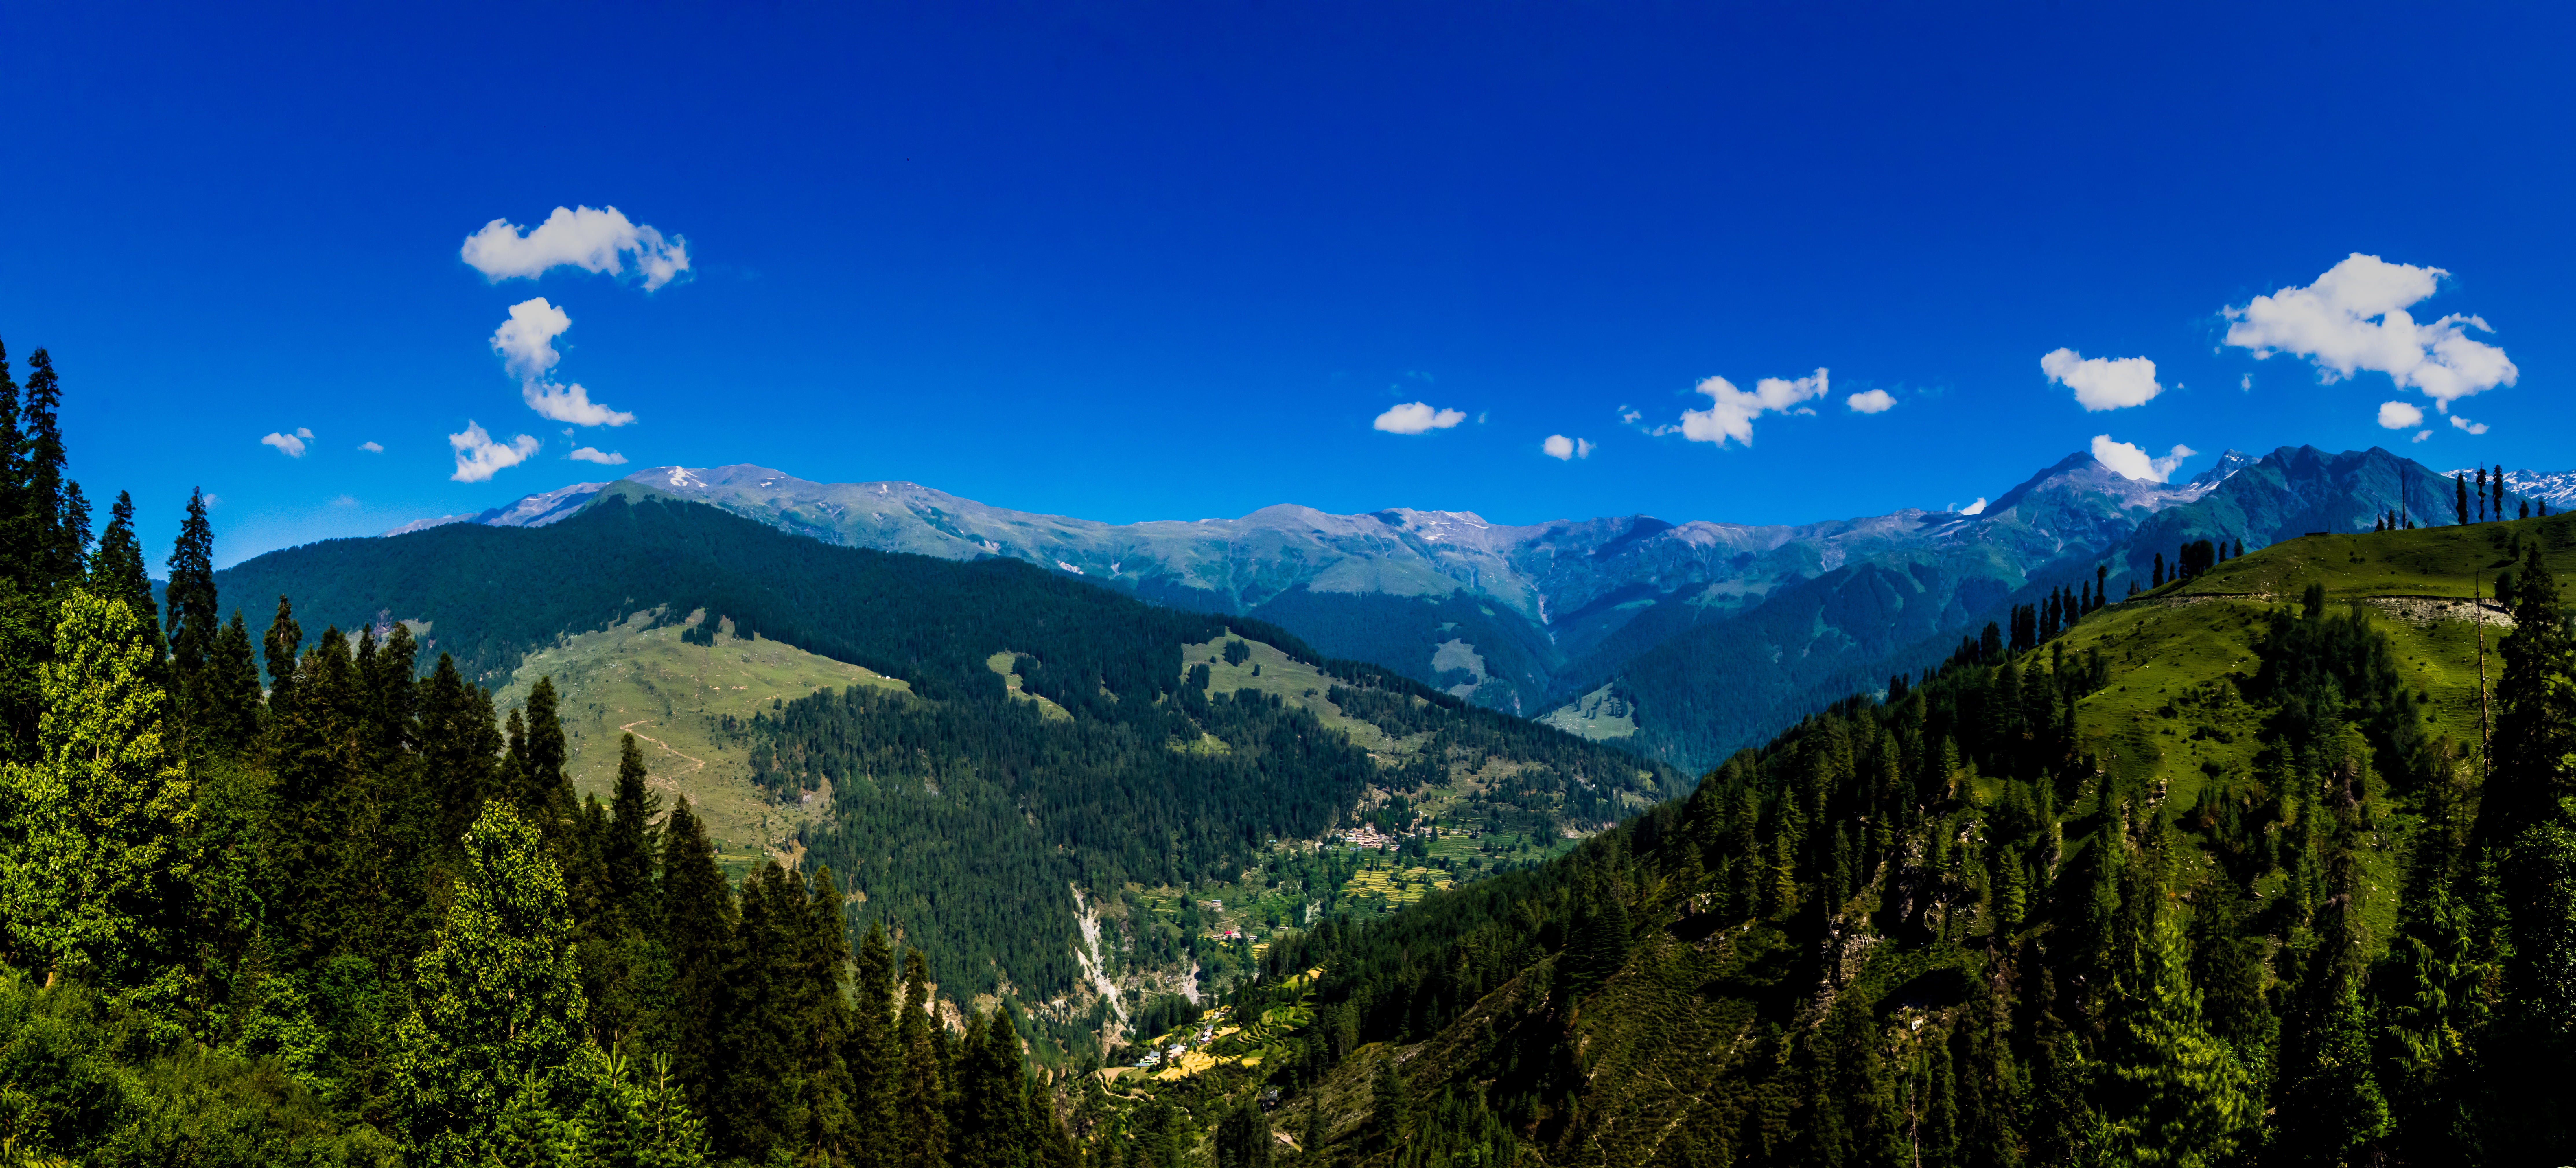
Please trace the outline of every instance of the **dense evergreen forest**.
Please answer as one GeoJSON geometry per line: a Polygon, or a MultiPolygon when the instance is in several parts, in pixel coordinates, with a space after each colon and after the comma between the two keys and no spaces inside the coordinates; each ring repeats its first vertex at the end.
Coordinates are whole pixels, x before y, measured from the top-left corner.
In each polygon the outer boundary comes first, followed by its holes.
{"type": "MultiPolygon", "coordinates": [[[[2576,547],[2576,526],[2560,518],[2514,524],[2514,620],[2490,697],[2492,748],[2435,735],[2398,652],[2370,618],[2313,587],[2251,619],[2253,661],[2155,711],[2175,735],[2259,734],[2252,767],[2208,776],[2186,806],[2165,799],[2168,776],[2090,756],[2076,732],[2083,703],[2140,680],[2152,641],[2120,662],[1996,635],[1916,683],[1842,702],[1713,771],[1693,794],[1630,821],[1557,864],[1472,885],[1380,922],[1324,925],[1267,953],[1268,979],[1236,995],[1236,1018],[1302,999],[1316,1021],[1259,1068],[1203,1077],[1203,1128],[1268,1087],[1290,1092],[1265,1118],[1316,1164],[1880,1165],[2565,1163],[2576,1138],[2561,1098],[2576,1057],[2576,633],[2547,559],[2576,547]]],[[[1082,1115],[1097,1132],[1154,1127],[1113,1093],[1093,1092],[1082,1115]]]]}
{"type": "Polygon", "coordinates": [[[499,723],[489,698],[443,653],[424,677],[408,630],[304,633],[282,602],[256,642],[241,612],[219,619],[204,501],[191,498],[160,611],[123,495],[95,540],[82,490],[64,477],[56,371],[38,349],[22,394],[0,356],[0,760],[0,1155],[12,1164],[687,1165],[707,1162],[1070,1167],[1077,1155],[1025,1060],[1007,1011],[936,1025],[925,959],[872,928],[852,953],[835,876],[769,866],[732,888],[687,803],[659,809],[631,737],[610,803],[574,799],[549,685],[499,723]]]}
{"type": "MultiPolygon", "coordinates": [[[[1007,557],[971,562],[831,546],[628,483],[607,492],[586,511],[541,530],[452,525],[390,539],[331,541],[259,557],[216,576],[225,596],[294,596],[296,607],[378,628],[417,618],[468,679],[502,680],[527,650],[640,610],[708,614],[683,637],[713,647],[724,615],[736,637],[763,636],[907,680],[912,694],[857,688],[814,695],[724,729],[754,751],[755,778],[783,803],[829,788],[831,828],[807,834],[808,853],[846,876],[854,895],[853,928],[882,923],[925,948],[934,980],[959,1000],[1010,985],[1023,1000],[1057,999],[1076,989],[1074,888],[1116,899],[1130,883],[1185,888],[1238,875],[1276,840],[1309,840],[1356,821],[1355,806],[1451,787],[1452,775],[1500,757],[1518,769],[1509,783],[1469,799],[1479,824],[1540,833],[1596,828],[1686,789],[1683,774],[1456,698],[1373,665],[1324,659],[1293,636],[1254,619],[1161,609],[1007,557]],[[1185,669],[1182,647],[1236,636],[1256,639],[1321,672],[1335,704],[1418,748],[1391,766],[1273,694],[1212,691],[1206,668],[1185,669]],[[1013,650],[1017,695],[988,662],[997,650],[1013,650]],[[548,589],[494,588],[507,579],[548,579],[548,589]],[[1023,696],[1042,697],[1070,718],[1057,718],[1023,696]],[[1213,738],[1222,749],[1174,749],[1213,738]]],[[[1149,929],[1134,957],[1187,970],[1202,938],[1149,929]]],[[[1096,1012],[1045,1022],[1070,1036],[1100,1029],[1096,1012]]]]}

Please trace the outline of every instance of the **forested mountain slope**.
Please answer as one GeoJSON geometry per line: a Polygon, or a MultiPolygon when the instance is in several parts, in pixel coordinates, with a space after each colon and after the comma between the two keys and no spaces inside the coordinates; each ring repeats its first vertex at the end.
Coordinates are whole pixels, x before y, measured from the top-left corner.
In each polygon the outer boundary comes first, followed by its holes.
{"type": "Polygon", "coordinates": [[[1266,955],[1269,978],[1235,996],[1225,1025],[1261,1018],[1259,1058],[1103,1075],[1079,1112],[1093,1140],[1166,1150],[1210,1135],[1219,1154],[1275,1127],[1307,1164],[2291,1164],[2564,1162],[2576,1139],[2556,1090],[2576,1071],[2575,912],[2576,644],[2564,582],[2576,580],[2576,518],[2295,539],[2082,617],[2053,639],[2018,653],[1972,649],[1917,683],[1839,703],[1717,767],[1689,798],[1658,807],[1557,863],[1437,896],[1394,920],[1323,927],[1266,955]],[[2511,565],[2514,605],[2472,621],[2467,595],[2511,565]],[[1288,1093],[1263,1115],[1235,1107],[1270,1086],[1288,1093]]]}
{"type": "MultiPolygon", "coordinates": [[[[1279,898],[1277,865],[1301,846],[1367,822],[1394,836],[1439,819],[1447,829],[1551,841],[1596,829],[1683,790],[1680,774],[1551,729],[1474,707],[1373,666],[1330,661],[1260,620],[1159,608],[1009,559],[959,561],[825,545],[624,483],[578,514],[540,529],[454,524],[391,539],[335,541],[264,556],[216,576],[226,604],[289,598],[306,625],[405,622],[473,679],[504,681],[536,650],[577,644],[592,630],[663,622],[715,654],[754,634],[903,684],[851,684],[712,718],[706,740],[748,759],[751,780],[780,807],[817,807],[806,829],[775,845],[830,864],[852,889],[854,928],[884,922],[930,953],[932,978],[956,1001],[993,993],[1036,1006],[1067,1055],[1115,1024],[1131,1003],[1110,993],[1121,982],[1195,994],[1247,959],[1251,937],[1220,955],[1209,914],[1191,907],[1258,871],[1261,894],[1279,898]]],[[[1290,880],[1296,918],[1331,904],[1354,873],[1349,864],[1290,880]]],[[[1488,869],[1463,866],[1443,878],[1466,879],[1488,869]]]]}
{"type": "Polygon", "coordinates": [[[1845,694],[1880,687],[1891,674],[1916,670],[1947,656],[1960,638],[2058,593],[2124,595],[2176,570],[2181,546],[2204,539],[2257,549],[2310,532],[2366,532],[2387,515],[2429,526],[2454,520],[2453,482],[2381,448],[2330,455],[2310,447],[2285,447],[2198,481],[2207,488],[2153,507],[2102,504],[2103,490],[2085,477],[2109,475],[2088,457],[2066,463],[2014,491],[1932,547],[1845,566],[1788,587],[1745,614],[1678,631],[1624,661],[1603,663],[1594,676],[1633,708],[1635,746],[1691,770],[1704,768],[1845,694]]]}

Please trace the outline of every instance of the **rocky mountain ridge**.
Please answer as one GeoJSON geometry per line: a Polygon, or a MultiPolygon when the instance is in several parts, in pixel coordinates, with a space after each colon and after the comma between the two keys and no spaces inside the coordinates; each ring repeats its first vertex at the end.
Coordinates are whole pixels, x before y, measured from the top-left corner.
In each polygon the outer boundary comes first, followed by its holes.
{"type": "MultiPolygon", "coordinates": [[[[1690,746],[1654,737],[1676,699],[1669,689],[1705,690],[1713,678],[1752,672],[1743,732],[1768,734],[1773,714],[1815,685],[1847,686],[1891,661],[1904,663],[2044,592],[2104,573],[2115,590],[2150,577],[2154,551],[2189,531],[2257,546],[2311,530],[2364,530],[2392,506],[2434,523],[2447,520],[2447,479],[2384,450],[2330,455],[2302,446],[2256,458],[2233,450],[2185,483],[2128,479],[2083,451],[2066,456],[1972,513],[1916,510],[1790,526],[1625,515],[1512,526],[1469,513],[1398,508],[1348,515],[1283,503],[1237,518],[1111,523],[1000,508],[910,482],[817,483],[758,465],[644,468],[623,480],[830,543],[954,559],[1010,556],[1171,607],[1268,618],[1333,655],[1378,663],[1485,706],[1641,739],[1646,752],[1688,766],[1738,731],[1693,732],[1690,746]],[[1617,685],[1621,703],[1576,700],[1617,685]]],[[[471,518],[498,527],[544,525],[586,506],[608,484],[573,484],[471,518]]],[[[1733,716],[1699,720],[1702,730],[1735,724],[1733,716]]]]}

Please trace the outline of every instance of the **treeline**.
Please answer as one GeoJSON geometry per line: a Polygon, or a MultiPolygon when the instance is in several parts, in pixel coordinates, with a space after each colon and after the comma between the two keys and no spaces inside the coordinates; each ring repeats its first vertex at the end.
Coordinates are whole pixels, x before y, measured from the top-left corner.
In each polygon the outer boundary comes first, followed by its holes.
{"type": "MultiPolygon", "coordinates": [[[[1330,923],[1268,952],[1273,975],[1325,966],[1318,1019],[1266,1076],[1297,1093],[1274,1116],[1316,1163],[1834,1164],[1838,1165],[2556,1163],[2576,1148],[2576,1129],[2554,1096],[2576,1067],[2576,815],[2576,639],[2538,549],[2576,535],[2562,524],[2526,539],[2513,635],[2505,641],[2491,758],[2430,737],[2385,638],[2312,591],[2259,630],[2260,671],[2178,699],[2175,714],[2197,733],[2259,717],[2263,746],[2250,773],[2216,777],[2194,807],[2165,807],[2157,780],[2119,777],[2082,755],[2072,734],[2075,704],[2104,679],[2038,652],[1951,666],[1888,699],[1848,701],[1725,763],[1690,798],[1656,807],[1547,870],[1502,876],[1365,926],[1330,923]],[[2374,942],[2363,909],[2390,858],[2403,860],[2394,935],[2374,942]],[[1356,1112],[1347,1101],[1353,1077],[1376,1085],[1356,1112]],[[1439,1038],[1409,1062],[1397,1048],[1439,1038]]],[[[1256,1010],[1285,980],[1242,991],[1256,1010]]]]}
{"type": "Polygon", "coordinates": [[[0,370],[0,606],[9,618],[0,681],[12,703],[0,755],[0,1146],[30,1163],[623,1165],[796,1162],[974,1167],[1073,1163],[1064,1131],[1023,1072],[1021,1044],[1007,1014],[969,1020],[962,1038],[932,1019],[923,954],[907,954],[899,993],[893,946],[873,931],[853,962],[834,877],[766,867],[734,890],[686,801],[661,814],[629,737],[611,802],[574,799],[550,682],[505,720],[444,654],[423,679],[410,632],[399,625],[307,638],[283,600],[254,651],[243,615],[219,623],[203,499],[192,499],[170,566],[166,615],[157,611],[124,496],[93,546],[79,488],[63,477],[53,370],[39,351],[26,395],[0,370]]]}

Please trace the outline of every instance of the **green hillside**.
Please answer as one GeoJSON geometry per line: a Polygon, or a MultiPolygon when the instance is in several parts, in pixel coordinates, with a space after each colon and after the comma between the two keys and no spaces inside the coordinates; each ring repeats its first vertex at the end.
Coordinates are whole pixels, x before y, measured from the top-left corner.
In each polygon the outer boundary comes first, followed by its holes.
{"type": "Polygon", "coordinates": [[[453,525],[387,539],[334,541],[259,557],[216,576],[227,604],[285,595],[305,626],[408,623],[510,712],[541,679],[552,677],[577,789],[603,790],[621,732],[637,733],[653,780],[698,805],[729,872],[745,872],[767,855],[833,871],[848,889],[850,927],[885,924],[928,952],[931,978],[956,1002],[1008,1000],[1030,1010],[1047,1058],[1070,1061],[1120,1033],[1139,999],[1217,991],[1280,929],[1364,901],[1376,911],[1411,902],[1426,888],[1536,861],[1686,788],[1680,773],[1441,693],[1377,667],[1331,660],[1261,620],[1160,609],[1015,560],[956,561],[825,545],[627,482],[564,521],[536,530],[453,525]]]}
{"type": "Polygon", "coordinates": [[[1316,1164],[1486,1164],[2561,1163],[2573,1133],[2547,1092],[2570,1071],[2576,1002],[2555,971],[2576,960],[2576,823],[2554,797],[2576,792],[2553,751],[2576,750],[2576,676],[2563,586],[2483,625],[2496,757],[2479,751],[2479,629],[2466,610],[2414,599],[2459,597],[2521,553],[2517,576],[2576,583],[2576,518],[2290,541],[2084,618],[2039,649],[1996,661],[1968,654],[1910,685],[1840,703],[1709,773],[1691,798],[1661,805],[1551,864],[1431,896],[1394,919],[1332,919],[1264,954],[1266,977],[1226,1001],[1227,1014],[1148,1046],[1082,1089],[1079,1112],[1098,1146],[1231,1149],[1253,1125],[1243,1102],[1285,1091],[1258,1121],[1316,1164]],[[1258,1041],[1214,1031],[1260,1018],[1258,1041]]]}
{"type": "Polygon", "coordinates": [[[753,783],[749,757],[717,729],[725,718],[746,722],[759,710],[830,687],[864,685],[906,691],[907,683],[770,640],[725,637],[700,645],[682,639],[708,617],[701,611],[674,625],[656,620],[657,613],[640,613],[605,629],[568,636],[528,654],[492,699],[503,711],[524,706],[528,692],[540,678],[552,678],[569,750],[565,771],[579,794],[608,800],[614,788],[621,734],[634,733],[647,749],[648,785],[666,801],[686,796],[704,823],[726,870],[738,879],[769,857],[793,863],[798,830],[828,807],[829,796],[781,803],[753,783]]]}

